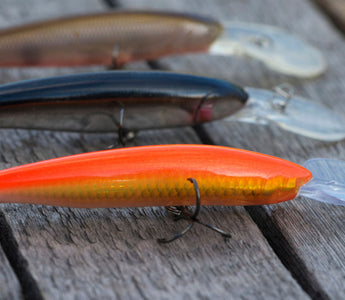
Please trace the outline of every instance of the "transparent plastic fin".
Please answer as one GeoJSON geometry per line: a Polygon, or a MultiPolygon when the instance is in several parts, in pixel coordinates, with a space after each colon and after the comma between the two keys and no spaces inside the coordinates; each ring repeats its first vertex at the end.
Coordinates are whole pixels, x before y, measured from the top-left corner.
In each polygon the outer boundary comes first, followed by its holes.
{"type": "Polygon", "coordinates": [[[326,63],[321,52],[304,41],[297,36],[275,27],[266,25],[237,22],[225,22],[223,34],[213,44],[210,49],[210,53],[221,55],[237,55],[246,56],[260,60],[270,68],[278,72],[299,77],[312,77],[317,76],[325,72],[326,68],[326,63]]]}
{"type": "Polygon", "coordinates": [[[305,197],[318,201],[332,204],[345,206],[345,161],[338,160],[334,159],[312,159],[307,161],[304,165],[304,167],[311,171],[313,175],[313,179],[302,187],[299,192],[299,195],[305,197]]]}
{"type": "Polygon", "coordinates": [[[236,114],[226,120],[234,120],[251,123],[268,124],[274,123],[283,129],[294,133],[319,140],[332,142],[341,140],[345,138],[345,118],[323,106],[293,95],[292,89],[282,85],[275,88],[275,91],[271,91],[262,89],[246,88],[245,89],[249,95],[249,99],[245,107],[236,114]]]}

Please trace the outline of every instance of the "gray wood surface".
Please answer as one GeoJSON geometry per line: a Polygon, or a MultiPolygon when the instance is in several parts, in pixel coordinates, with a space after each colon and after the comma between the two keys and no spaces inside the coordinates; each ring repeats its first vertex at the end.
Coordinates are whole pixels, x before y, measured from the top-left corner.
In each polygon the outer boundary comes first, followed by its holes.
{"type": "MultiPolygon", "coordinates": [[[[9,261],[2,248],[0,248],[0,299],[22,299],[21,293],[21,289],[20,284],[16,276],[14,271],[10,265],[9,261]]],[[[9,238],[6,234],[0,234],[0,239],[1,245],[5,244],[7,241],[4,242],[3,239],[9,238]]],[[[3,233],[4,229],[3,223],[0,223],[0,229],[3,233]]],[[[1,220],[1,215],[0,218],[1,220]]]]}
{"type": "MultiPolygon", "coordinates": [[[[203,220],[229,230],[233,238],[225,243],[220,237],[197,225],[188,236],[169,245],[161,246],[156,243],[156,238],[172,234],[184,225],[170,220],[163,208],[134,209],[70,209],[38,206],[1,204],[1,208],[11,229],[9,234],[19,245],[2,242],[6,247],[13,247],[20,263],[15,267],[25,297],[54,299],[95,298],[156,298],[161,299],[194,298],[271,299],[281,297],[294,299],[315,298],[340,298],[344,293],[344,225],[344,209],[316,203],[299,198],[288,203],[259,208],[205,208],[202,213],[203,220]]],[[[171,70],[214,76],[247,86],[268,88],[283,82],[292,83],[300,94],[337,110],[345,116],[345,105],[342,101],[344,86],[343,54],[344,42],[341,36],[316,8],[306,0],[278,1],[268,0],[228,1],[177,0],[173,1],[122,0],[122,7],[172,9],[201,13],[225,20],[230,19],[260,22],[277,25],[294,31],[328,53],[329,70],[325,76],[312,80],[298,80],[272,72],[257,62],[240,58],[226,58],[201,55],[166,58],[154,65],[171,70]]],[[[310,157],[333,157],[345,159],[344,142],[327,144],[289,134],[277,128],[260,127],[220,121],[207,125],[196,131],[190,128],[141,132],[133,145],[173,143],[199,143],[203,141],[249,149],[286,158],[299,163],[310,157]]],[[[115,134],[102,135],[69,133],[55,133],[47,131],[0,130],[0,168],[71,154],[109,148],[115,143],[115,134]]],[[[0,11],[0,25],[4,27],[30,20],[78,12],[107,10],[107,3],[88,0],[62,1],[20,0],[3,0],[0,11]]],[[[102,69],[101,67],[67,69],[0,69],[0,82],[9,82],[21,79],[102,69]]],[[[0,297],[20,298],[21,290],[6,259],[0,252],[0,285],[3,276],[10,287],[6,290],[0,289],[0,297]]],[[[128,67],[146,69],[145,63],[138,63],[128,67]]]]}

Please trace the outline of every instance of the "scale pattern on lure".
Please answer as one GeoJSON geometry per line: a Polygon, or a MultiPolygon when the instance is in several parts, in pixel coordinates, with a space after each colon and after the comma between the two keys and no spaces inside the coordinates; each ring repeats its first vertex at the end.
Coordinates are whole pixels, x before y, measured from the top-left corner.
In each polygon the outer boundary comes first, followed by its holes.
{"type": "Polygon", "coordinates": [[[191,145],[165,145],[163,146],[147,146],[110,150],[70,156],[26,165],[0,171],[0,202],[40,204],[73,207],[121,207],[166,206],[194,205],[195,192],[193,186],[187,179],[194,178],[199,186],[202,205],[253,205],[270,204],[293,199],[297,194],[300,187],[309,181],[312,176],[308,170],[300,166],[282,159],[249,151],[217,146],[191,145]]]}
{"type": "Polygon", "coordinates": [[[126,11],[122,12],[102,13],[64,18],[40,22],[3,30],[0,34],[0,65],[5,66],[55,65],[62,66],[100,64],[110,65],[114,63],[120,65],[134,60],[151,59],[166,55],[198,51],[206,51],[210,45],[222,31],[221,25],[210,19],[185,14],[126,11]]]}

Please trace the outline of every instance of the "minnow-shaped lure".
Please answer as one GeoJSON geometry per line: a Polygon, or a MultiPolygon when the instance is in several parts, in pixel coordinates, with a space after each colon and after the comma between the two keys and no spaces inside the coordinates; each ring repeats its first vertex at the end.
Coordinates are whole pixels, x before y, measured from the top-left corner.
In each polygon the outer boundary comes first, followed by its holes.
{"type": "Polygon", "coordinates": [[[0,128],[16,128],[95,132],[135,132],[140,130],[193,125],[225,118],[230,121],[239,121],[270,124],[275,123],[283,129],[317,139],[328,141],[336,141],[345,138],[345,122],[343,118],[324,107],[295,96],[281,88],[274,92],[251,88],[242,88],[228,82],[212,78],[167,72],[109,71],[51,77],[21,81],[0,86],[0,128]]]}
{"type": "Polygon", "coordinates": [[[191,125],[219,119],[232,115],[244,106],[248,97],[247,93],[241,88],[225,81],[204,77],[165,72],[109,71],[61,76],[31,80],[7,84],[0,86],[0,128],[13,128],[44,129],[70,131],[101,132],[113,132],[120,126],[122,115],[125,128],[131,131],[148,129],[191,125]]]}
{"type": "MultiPolygon", "coordinates": [[[[0,171],[0,202],[17,203],[24,203],[83,208],[118,207],[175,206],[193,205],[194,188],[187,178],[194,178],[198,183],[203,205],[255,205],[272,204],[293,199],[299,193],[302,197],[304,186],[309,196],[313,186],[312,173],[304,167],[280,158],[244,150],[219,146],[195,145],[160,145],[158,146],[144,146],[100,151],[52,159],[11,168],[0,171]]],[[[339,184],[328,179],[323,184],[330,186],[339,184]]],[[[320,184],[320,176],[314,174],[320,184]]],[[[324,193],[323,200],[327,200],[324,193]]]]}
{"type": "Polygon", "coordinates": [[[316,200],[341,205],[345,204],[345,186],[319,171],[319,166],[328,160],[312,160],[308,163],[314,171],[313,175],[306,168],[282,159],[249,151],[219,146],[193,145],[163,145],[159,146],[146,146],[109,150],[69,156],[20,166],[0,171],[0,203],[20,203],[82,208],[166,206],[170,211],[190,221],[189,226],[171,238],[157,240],[163,243],[170,242],[180,237],[190,230],[195,222],[217,231],[225,238],[232,237],[227,232],[208,224],[203,223],[197,218],[201,205],[255,205],[272,204],[293,199],[298,194],[316,200]],[[185,210],[185,206],[194,205],[195,194],[197,199],[195,212],[192,214],[185,210]],[[315,174],[315,180],[311,180],[315,174]]]}
{"type": "Polygon", "coordinates": [[[195,52],[206,52],[219,55],[240,55],[259,59],[269,67],[279,72],[300,77],[310,77],[322,74],[326,68],[326,64],[320,52],[295,36],[280,29],[265,25],[230,22],[223,25],[217,21],[201,16],[176,13],[141,11],[117,11],[109,13],[102,13],[62,18],[13,27],[0,31],[0,66],[66,66],[99,64],[112,65],[122,65],[133,60],[152,60],[164,56],[195,52]]]}
{"type": "Polygon", "coordinates": [[[293,199],[301,186],[309,181],[312,176],[310,172],[302,167],[288,161],[257,153],[223,147],[196,145],[164,145],[162,146],[148,146],[109,150],[69,156],[26,165],[0,171],[0,202],[9,202],[39,204],[59,206],[92,208],[97,207],[129,207],[194,205],[194,188],[186,179],[195,178],[198,182],[203,205],[253,205],[270,204],[293,199]]]}

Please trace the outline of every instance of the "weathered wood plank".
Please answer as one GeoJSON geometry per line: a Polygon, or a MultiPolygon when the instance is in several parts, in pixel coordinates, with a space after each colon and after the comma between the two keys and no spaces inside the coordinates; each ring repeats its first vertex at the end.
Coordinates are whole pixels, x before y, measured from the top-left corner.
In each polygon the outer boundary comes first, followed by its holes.
{"type": "MultiPolygon", "coordinates": [[[[17,278],[4,252],[2,247],[0,247],[0,288],[0,299],[21,299],[21,288],[17,278]]],[[[0,222],[0,231],[1,229],[0,238],[0,244],[2,246],[8,242],[4,239],[8,238],[6,234],[4,234],[4,226],[0,222]]]]}
{"type": "MultiPolygon", "coordinates": [[[[327,19],[307,1],[250,1],[236,1],[222,5],[213,5],[209,7],[205,1],[181,1],[179,6],[176,0],[172,5],[164,4],[164,8],[171,7],[192,11],[205,12],[221,19],[225,17],[234,19],[266,23],[280,26],[298,33],[324,51],[329,67],[327,74],[315,80],[299,80],[279,75],[263,67],[260,63],[234,58],[210,58],[206,60],[204,56],[167,59],[159,61],[168,69],[202,74],[206,73],[245,85],[268,88],[284,81],[294,84],[297,93],[322,103],[345,116],[344,89],[344,41],[341,35],[329,24],[327,19]]],[[[342,298],[345,291],[343,281],[345,274],[344,260],[345,246],[344,240],[345,230],[342,224],[344,217],[344,208],[315,203],[304,199],[297,199],[288,203],[264,207],[264,217],[256,221],[263,227],[266,220],[276,228],[266,228],[266,234],[272,239],[271,244],[281,248],[281,243],[273,236],[277,230],[286,241],[291,248],[282,258],[290,264],[289,268],[312,297],[327,298],[342,298]],[[298,258],[304,266],[297,266],[294,256],[298,258]]],[[[278,156],[300,163],[310,157],[328,157],[345,159],[345,143],[323,143],[284,132],[280,129],[224,122],[216,122],[204,127],[213,143],[244,148],[278,156]]],[[[140,8],[153,4],[157,8],[163,8],[163,4],[149,1],[140,1],[140,8]]],[[[126,1],[126,5],[138,6],[138,2],[126,1]]],[[[250,210],[254,216],[259,216],[261,211],[250,210]]],[[[214,3],[220,4],[220,0],[214,3]]]]}
{"type": "MultiPolygon", "coordinates": [[[[156,237],[168,236],[184,225],[171,222],[162,208],[137,209],[98,209],[90,210],[2,204],[2,208],[12,229],[20,251],[28,263],[28,268],[32,273],[43,296],[47,298],[91,298],[99,297],[128,299],[139,298],[208,298],[221,297],[234,298],[275,298],[279,297],[304,299],[308,297],[282,265],[255,224],[243,208],[205,208],[202,219],[222,228],[228,228],[234,237],[225,244],[218,236],[204,228],[196,227],[186,238],[169,245],[161,246],[156,243],[156,237]]],[[[0,160],[1,168],[68,154],[104,149],[114,144],[114,135],[102,135],[63,133],[55,133],[47,131],[1,130],[0,160]]],[[[134,145],[172,143],[196,143],[201,142],[191,128],[180,129],[142,132],[135,141],[134,145]]],[[[9,70],[0,70],[0,80],[4,82],[30,77],[43,76],[66,72],[76,72],[81,69],[66,69],[61,70],[51,69],[9,70]]],[[[30,0],[27,19],[31,19],[36,9],[41,6],[41,0],[30,0]]],[[[65,13],[64,5],[60,4],[61,8],[54,6],[54,14],[65,13]]],[[[12,5],[8,4],[15,16],[18,2],[12,5]]],[[[88,9],[98,8],[98,4],[88,2],[88,9]]],[[[24,9],[21,15],[21,21],[25,20],[26,15],[24,9]]],[[[74,1],[71,9],[76,9],[78,1],[74,1]]]]}

